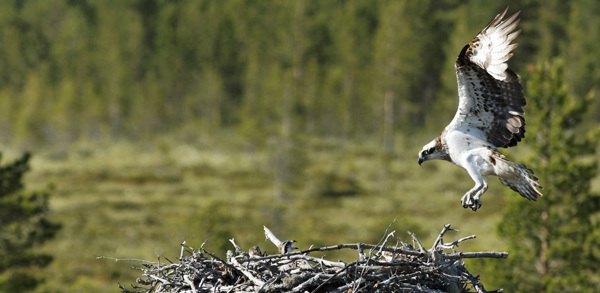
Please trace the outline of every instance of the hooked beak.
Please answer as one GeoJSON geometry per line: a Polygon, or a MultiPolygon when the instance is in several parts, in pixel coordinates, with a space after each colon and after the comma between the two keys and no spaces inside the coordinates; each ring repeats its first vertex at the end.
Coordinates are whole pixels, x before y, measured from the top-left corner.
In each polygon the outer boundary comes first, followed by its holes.
{"type": "Polygon", "coordinates": [[[423,157],[419,157],[418,162],[418,163],[421,167],[421,164],[425,161],[423,157]]]}

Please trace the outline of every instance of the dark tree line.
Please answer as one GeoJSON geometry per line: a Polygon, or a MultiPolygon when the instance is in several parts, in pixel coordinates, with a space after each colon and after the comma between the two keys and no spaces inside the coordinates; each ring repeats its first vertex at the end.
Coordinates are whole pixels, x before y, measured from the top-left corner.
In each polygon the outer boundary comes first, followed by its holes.
{"type": "MultiPolygon", "coordinates": [[[[453,64],[458,51],[506,4],[475,1],[232,1],[163,1],[159,0],[99,1],[5,1],[0,4],[0,86],[0,132],[5,143],[34,144],[39,143],[54,144],[83,139],[116,138],[128,137],[138,139],[173,131],[203,135],[215,135],[223,130],[232,130],[253,143],[262,144],[267,136],[291,133],[317,137],[330,136],[353,139],[363,137],[376,138],[393,148],[393,134],[441,128],[440,115],[451,117],[456,103],[456,89],[453,64]]],[[[520,45],[510,65],[518,72],[530,65],[553,56],[563,56],[567,61],[567,81],[573,94],[586,94],[598,81],[599,58],[596,53],[599,5],[593,1],[530,1],[511,2],[511,11],[522,10],[520,45]]]]}
{"type": "MultiPolygon", "coordinates": [[[[287,1],[106,0],[52,0],[44,1],[0,1],[0,143],[28,147],[35,145],[64,146],[78,140],[123,139],[142,140],[166,133],[216,138],[233,133],[254,146],[276,149],[274,157],[278,194],[284,194],[298,157],[296,139],[334,137],[351,140],[376,139],[387,152],[395,149],[394,136],[439,130],[453,117],[456,103],[456,82],[453,65],[459,50],[507,4],[478,1],[411,1],[407,0],[287,1]]],[[[508,289],[531,291],[583,291],[599,288],[595,268],[598,258],[598,196],[591,194],[590,181],[596,174],[596,125],[600,115],[596,86],[600,81],[599,28],[600,5],[595,1],[524,0],[510,2],[510,11],[521,10],[521,34],[510,66],[524,77],[525,92],[528,99],[528,140],[537,155],[530,165],[539,172],[547,194],[538,205],[509,204],[499,230],[505,236],[512,255],[511,270],[497,268],[499,286],[513,285],[508,289]]],[[[48,208],[45,192],[23,194],[18,182],[13,189],[0,191],[0,209],[9,204],[1,227],[31,230],[2,230],[6,255],[0,258],[0,287],[13,290],[4,279],[19,278],[32,289],[38,281],[9,268],[48,264],[49,257],[13,252],[52,237],[57,228],[42,216],[48,208]],[[32,217],[7,217],[13,213],[32,217]]],[[[7,169],[17,183],[28,165],[26,156],[7,169]]]]}

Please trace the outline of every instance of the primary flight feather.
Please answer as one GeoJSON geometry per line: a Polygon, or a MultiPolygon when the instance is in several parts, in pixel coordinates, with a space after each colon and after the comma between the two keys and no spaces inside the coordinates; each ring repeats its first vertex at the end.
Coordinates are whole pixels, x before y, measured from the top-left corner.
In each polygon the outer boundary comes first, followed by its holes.
{"type": "Polygon", "coordinates": [[[423,147],[419,154],[419,164],[432,159],[440,159],[449,161],[458,166],[464,168],[475,182],[475,186],[464,195],[461,200],[463,207],[470,208],[474,211],[481,207],[481,196],[487,189],[486,176],[496,175],[501,182],[527,199],[534,201],[542,195],[538,189],[543,189],[531,170],[524,165],[511,162],[499,152],[497,148],[506,148],[514,146],[524,138],[525,128],[524,112],[522,108],[526,104],[519,76],[509,69],[506,63],[513,55],[511,51],[517,47],[516,43],[511,43],[519,34],[521,30],[515,30],[519,22],[519,11],[504,19],[508,6],[494,18],[469,44],[464,47],[457,58],[455,65],[458,87],[459,105],[454,118],[438,137],[423,147]]]}

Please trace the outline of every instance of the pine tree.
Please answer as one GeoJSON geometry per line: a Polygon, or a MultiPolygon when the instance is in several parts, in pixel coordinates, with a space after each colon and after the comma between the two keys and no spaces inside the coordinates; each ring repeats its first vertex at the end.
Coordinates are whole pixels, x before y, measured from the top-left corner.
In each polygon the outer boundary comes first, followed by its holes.
{"type": "Polygon", "coordinates": [[[508,242],[509,260],[502,264],[503,268],[496,267],[494,272],[500,285],[510,292],[589,292],[600,290],[600,282],[594,272],[600,258],[597,250],[600,232],[597,220],[600,210],[600,197],[590,192],[591,180],[596,176],[597,164],[596,156],[598,127],[586,128],[585,120],[590,109],[592,93],[585,98],[576,97],[568,94],[563,59],[557,59],[537,65],[528,79],[526,91],[528,101],[527,114],[529,141],[532,146],[532,157],[528,163],[536,172],[545,188],[543,197],[536,203],[525,202],[522,198],[512,197],[498,226],[498,233],[508,242]]]}
{"type": "Polygon", "coordinates": [[[46,266],[52,258],[47,255],[32,253],[31,248],[54,237],[59,228],[57,224],[51,222],[45,217],[48,210],[48,192],[23,192],[22,176],[30,169],[28,163],[30,155],[26,154],[13,163],[0,167],[0,292],[21,292],[35,288],[42,281],[27,273],[26,268],[46,266]]]}
{"type": "Polygon", "coordinates": [[[423,50],[425,38],[419,34],[419,27],[423,25],[409,16],[423,11],[422,2],[400,1],[390,1],[380,6],[380,22],[374,41],[374,60],[373,64],[378,70],[377,83],[376,87],[377,95],[381,101],[382,116],[383,142],[386,153],[391,153],[394,148],[394,136],[397,125],[411,125],[409,118],[415,113],[416,104],[411,91],[411,87],[421,71],[419,69],[422,65],[420,54],[423,50]]]}
{"type": "MultiPolygon", "coordinates": [[[[600,72],[597,67],[600,63],[600,55],[595,53],[598,43],[598,38],[594,36],[600,35],[600,20],[597,16],[600,12],[600,5],[599,1],[583,0],[578,1],[572,1],[566,30],[567,30],[569,40],[566,45],[565,55],[568,61],[568,65],[566,69],[570,93],[577,94],[586,94],[588,89],[598,85],[600,81],[600,72]]],[[[595,109],[596,113],[596,121],[600,119],[598,108],[599,104],[597,104],[595,109]]],[[[596,91],[596,99],[599,97],[596,91]]]]}

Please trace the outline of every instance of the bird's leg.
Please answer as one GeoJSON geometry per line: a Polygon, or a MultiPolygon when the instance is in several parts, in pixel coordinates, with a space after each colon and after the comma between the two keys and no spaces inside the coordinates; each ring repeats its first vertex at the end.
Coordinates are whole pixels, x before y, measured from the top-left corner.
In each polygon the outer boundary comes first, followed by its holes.
{"type": "Polygon", "coordinates": [[[468,169],[467,170],[469,174],[475,182],[475,186],[464,195],[461,200],[461,204],[465,209],[469,207],[474,211],[481,207],[482,203],[480,199],[481,195],[487,190],[488,186],[486,182],[482,176],[478,173],[468,169]]]}
{"type": "Polygon", "coordinates": [[[483,184],[476,193],[473,197],[473,204],[471,205],[471,209],[474,211],[481,207],[482,203],[480,199],[481,195],[486,191],[488,187],[486,182],[484,180],[483,184]]]}

